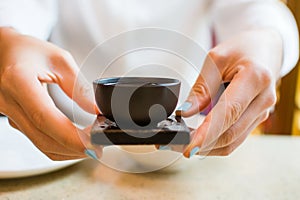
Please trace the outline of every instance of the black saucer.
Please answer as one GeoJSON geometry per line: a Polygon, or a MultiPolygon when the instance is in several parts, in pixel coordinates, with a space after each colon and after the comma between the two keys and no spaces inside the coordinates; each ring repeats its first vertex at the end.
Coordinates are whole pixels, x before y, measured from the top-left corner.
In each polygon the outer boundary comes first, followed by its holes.
{"type": "Polygon", "coordinates": [[[128,128],[124,129],[120,129],[115,122],[111,121],[103,116],[99,115],[96,119],[93,125],[91,132],[91,140],[92,144],[97,145],[146,145],[155,144],[160,145],[177,144],[184,145],[190,143],[190,130],[186,125],[183,119],[179,117],[172,116],[165,120],[164,120],[157,124],[157,126],[150,129],[132,129],[128,128]]]}

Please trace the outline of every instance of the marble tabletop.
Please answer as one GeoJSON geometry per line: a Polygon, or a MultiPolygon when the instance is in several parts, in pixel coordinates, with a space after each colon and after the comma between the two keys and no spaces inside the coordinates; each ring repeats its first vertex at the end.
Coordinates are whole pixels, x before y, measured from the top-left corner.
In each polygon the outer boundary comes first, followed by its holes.
{"type": "Polygon", "coordinates": [[[109,168],[98,162],[90,159],[85,160],[75,165],[59,171],[48,174],[28,178],[0,180],[0,199],[13,199],[17,200],[36,199],[107,199],[111,200],[130,199],[148,199],[152,200],[167,199],[214,199],[219,200],[252,199],[264,199],[277,200],[282,199],[293,200],[300,199],[300,138],[285,136],[252,136],[231,155],[227,157],[209,157],[202,159],[195,157],[186,162],[187,166],[182,170],[170,172],[157,172],[138,174],[120,172],[109,168]]]}

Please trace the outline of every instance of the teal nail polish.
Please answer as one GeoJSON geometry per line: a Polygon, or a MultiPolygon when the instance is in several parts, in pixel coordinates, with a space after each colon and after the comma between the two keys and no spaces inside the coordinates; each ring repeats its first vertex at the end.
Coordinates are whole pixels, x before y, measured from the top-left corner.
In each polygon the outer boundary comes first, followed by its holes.
{"type": "Polygon", "coordinates": [[[181,116],[181,112],[184,111],[186,111],[190,109],[192,105],[192,103],[188,102],[184,102],[182,105],[177,108],[175,112],[176,116],[181,116]]]}
{"type": "Polygon", "coordinates": [[[169,146],[165,145],[161,145],[159,148],[159,150],[171,150],[171,148],[169,146]]]}
{"type": "Polygon", "coordinates": [[[195,155],[195,154],[199,152],[200,148],[199,147],[195,147],[190,151],[190,155],[189,158],[190,158],[195,155]]]}
{"type": "Polygon", "coordinates": [[[97,156],[94,150],[86,149],[84,152],[86,155],[96,160],[98,160],[97,156]]]}

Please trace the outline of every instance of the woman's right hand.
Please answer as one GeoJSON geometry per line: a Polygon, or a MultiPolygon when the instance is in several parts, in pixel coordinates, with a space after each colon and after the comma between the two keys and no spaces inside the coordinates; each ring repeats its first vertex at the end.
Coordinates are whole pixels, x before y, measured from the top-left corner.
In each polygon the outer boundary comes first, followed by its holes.
{"type": "MultiPolygon", "coordinates": [[[[78,134],[85,135],[87,141],[89,136],[81,130],[75,127],[71,121],[57,108],[47,91],[46,84],[54,83],[59,85],[60,87],[70,98],[77,97],[74,101],[88,112],[95,113],[95,107],[93,93],[88,83],[87,85],[79,75],[79,68],[70,53],[48,42],[20,34],[12,28],[0,28],[0,112],[6,115],[9,119],[10,125],[24,133],[43,153],[53,160],[64,160],[82,158],[87,156],[84,153],[86,148],[78,134]]],[[[97,155],[101,154],[98,148],[97,155]]]]}

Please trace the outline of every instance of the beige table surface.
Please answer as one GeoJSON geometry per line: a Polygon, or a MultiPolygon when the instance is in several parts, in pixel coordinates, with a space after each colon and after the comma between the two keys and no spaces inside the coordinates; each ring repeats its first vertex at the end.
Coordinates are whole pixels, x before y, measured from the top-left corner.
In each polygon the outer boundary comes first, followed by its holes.
{"type": "Polygon", "coordinates": [[[118,199],[194,199],[214,199],[218,200],[227,199],[231,200],[240,199],[267,199],[274,200],[279,199],[296,200],[300,199],[300,138],[290,137],[266,136],[250,136],[246,142],[229,157],[213,157],[200,160],[195,157],[190,160],[186,169],[175,173],[164,173],[160,172],[143,174],[130,174],[118,172],[90,159],[60,171],[44,175],[22,179],[0,180],[0,199],[20,200],[31,199],[104,199],[112,200],[118,199]]]}

